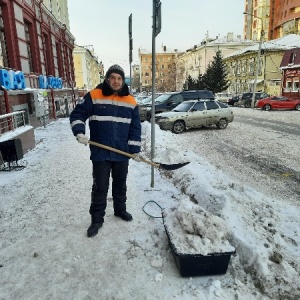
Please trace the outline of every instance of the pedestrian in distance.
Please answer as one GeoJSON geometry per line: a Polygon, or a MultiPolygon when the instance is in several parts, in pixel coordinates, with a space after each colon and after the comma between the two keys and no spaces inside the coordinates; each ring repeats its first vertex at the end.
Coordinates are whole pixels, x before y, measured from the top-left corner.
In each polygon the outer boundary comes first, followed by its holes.
{"type": "MultiPolygon", "coordinates": [[[[137,103],[133,96],[130,95],[128,86],[125,82],[125,74],[123,69],[118,65],[112,65],[107,71],[103,82],[84,96],[82,103],[76,105],[70,116],[70,120],[72,131],[78,142],[87,146],[89,139],[86,135],[86,120],[89,119],[90,140],[134,155],[133,159],[137,161],[143,161],[139,153],[141,149],[141,125],[137,103]]],[[[129,158],[121,154],[91,145],[90,145],[90,158],[92,162],[92,170],[93,180],[91,196],[91,202],[89,212],[91,216],[91,224],[87,231],[87,236],[92,237],[96,235],[104,222],[105,211],[107,206],[107,195],[109,187],[110,175],[112,178],[112,191],[114,215],[126,221],[132,221],[132,216],[126,209],[127,173],[128,175],[129,158]]]]}

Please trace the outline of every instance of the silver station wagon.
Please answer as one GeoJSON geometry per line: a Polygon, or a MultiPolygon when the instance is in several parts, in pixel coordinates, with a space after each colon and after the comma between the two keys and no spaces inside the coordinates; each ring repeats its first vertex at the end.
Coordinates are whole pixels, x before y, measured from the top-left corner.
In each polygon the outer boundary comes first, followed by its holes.
{"type": "Polygon", "coordinates": [[[224,129],[227,127],[228,123],[233,121],[234,117],[232,109],[225,104],[218,101],[212,100],[190,100],[181,103],[171,111],[158,114],[155,115],[155,121],[161,129],[166,130],[172,130],[175,134],[181,133],[187,129],[203,127],[203,126],[216,125],[220,129],[224,129]]]}

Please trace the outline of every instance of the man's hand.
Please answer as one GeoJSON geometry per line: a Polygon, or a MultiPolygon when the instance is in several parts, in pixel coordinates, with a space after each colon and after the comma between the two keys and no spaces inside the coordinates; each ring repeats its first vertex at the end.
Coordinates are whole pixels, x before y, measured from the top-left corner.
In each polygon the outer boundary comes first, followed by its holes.
{"type": "Polygon", "coordinates": [[[133,155],[132,159],[138,162],[141,162],[145,160],[143,156],[139,153],[133,153],[135,154],[131,154],[133,155]]]}
{"type": "Polygon", "coordinates": [[[78,142],[83,144],[86,145],[88,144],[88,140],[89,140],[84,134],[80,133],[76,135],[76,138],[78,142]]]}

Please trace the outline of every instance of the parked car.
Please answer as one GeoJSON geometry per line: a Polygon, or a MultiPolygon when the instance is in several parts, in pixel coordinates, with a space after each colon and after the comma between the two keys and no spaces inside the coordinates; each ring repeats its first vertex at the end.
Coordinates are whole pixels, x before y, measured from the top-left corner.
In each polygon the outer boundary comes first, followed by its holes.
{"type": "Polygon", "coordinates": [[[229,93],[222,92],[220,93],[216,93],[215,95],[215,99],[219,101],[224,103],[228,103],[229,100],[232,99],[233,95],[229,93]]]}
{"type": "MultiPolygon", "coordinates": [[[[151,103],[152,103],[152,95],[148,96],[139,101],[137,99],[137,102],[139,106],[144,105],[151,103]]],[[[157,95],[156,93],[154,98],[155,99],[162,94],[159,93],[157,95]]]]}
{"type": "Polygon", "coordinates": [[[224,129],[227,127],[228,123],[233,121],[234,117],[232,109],[225,104],[215,100],[189,100],[183,102],[171,111],[162,113],[155,115],[155,121],[161,129],[166,130],[172,130],[175,134],[182,133],[185,129],[195,128],[199,128],[205,126],[212,125],[216,125],[220,129],[224,129]]]}
{"type": "MultiPolygon", "coordinates": [[[[172,92],[166,93],[161,95],[155,99],[155,114],[171,110],[184,101],[189,100],[210,99],[214,99],[214,96],[212,92],[207,90],[187,90],[189,91],[176,92],[172,92]]],[[[144,105],[140,105],[139,109],[141,121],[150,120],[151,118],[152,103],[144,105]]]]}
{"type": "MultiPolygon", "coordinates": [[[[251,92],[246,92],[248,93],[243,93],[241,98],[237,103],[238,106],[243,106],[247,108],[251,108],[253,93],[251,92]]],[[[270,96],[270,95],[264,92],[256,92],[255,95],[255,102],[260,99],[266,98],[270,96]]]]}
{"type": "Polygon", "coordinates": [[[233,106],[237,105],[237,104],[240,100],[242,96],[243,95],[236,95],[232,96],[228,101],[227,104],[231,106],[233,106]]]}
{"type": "Polygon", "coordinates": [[[139,96],[135,97],[136,100],[138,104],[141,104],[143,101],[144,100],[150,97],[148,96],[144,95],[146,96],[139,96]]]}
{"type": "Polygon", "coordinates": [[[256,103],[256,107],[265,110],[270,111],[268,110],[279,109],[288,110],[288,109],[292,110],[294,109],[299,111],[300,109],[300,100],[293,100],[283,96],[274,96],[266,98],[257,101],[256,103]]]}

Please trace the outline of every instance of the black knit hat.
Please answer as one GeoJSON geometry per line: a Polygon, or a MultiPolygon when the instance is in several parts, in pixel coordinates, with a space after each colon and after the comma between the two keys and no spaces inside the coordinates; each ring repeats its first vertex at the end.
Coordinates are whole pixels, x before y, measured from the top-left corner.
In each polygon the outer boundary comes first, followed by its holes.
{"type": "Polygon", "coordinates": [[[108,79],[111,73],[115,73],[119,74],[122,78],[124,81],[125,79],[125,74],[123,68],[116,64],[109,67],[109,68],[106,73],[105,78],[108,79]]]}

